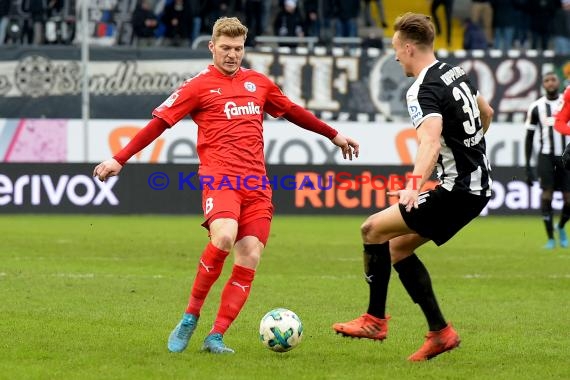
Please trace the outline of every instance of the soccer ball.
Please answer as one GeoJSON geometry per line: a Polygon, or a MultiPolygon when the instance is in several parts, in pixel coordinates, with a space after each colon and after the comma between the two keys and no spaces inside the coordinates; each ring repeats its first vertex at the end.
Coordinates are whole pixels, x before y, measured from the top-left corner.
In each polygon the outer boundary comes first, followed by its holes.
{"type": "Polygon", "coordinates": [[[283,308],[277,308],[266,313],[261,320],[259,329],[260,339],[263,345],[269,349],[276,352],[286,352],[291,350],[300,344],[303,334],[303,328],[301,320],[293,311],[283,308]]]}

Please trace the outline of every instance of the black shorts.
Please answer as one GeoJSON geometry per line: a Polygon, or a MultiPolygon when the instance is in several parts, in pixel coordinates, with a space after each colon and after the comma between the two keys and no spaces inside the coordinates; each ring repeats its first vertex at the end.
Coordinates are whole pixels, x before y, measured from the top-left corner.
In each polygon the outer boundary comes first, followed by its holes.
{"type": "Polygon", "coordinates": [[[410,212],[407,212],[404,205],[400,204],[400,211],[407,226],[423,237],[430,239],[439,246],[446,242],[473,219],[478,216],[487,204],[490,198],[476,195],[464,192],[452,192],[438,186],[433,190],[421,193],[419,197],[420,203],[417,209],[413,208],[410,212]]]}
{"type": "Polygon", "coordinates": [[[537,171],[541,188],[545,189],[561,191],[570,191],[570,173],[566,170],[565,170],[560,156],[556,156],[544,154],[539,154],[538,158],[537,171]]]}

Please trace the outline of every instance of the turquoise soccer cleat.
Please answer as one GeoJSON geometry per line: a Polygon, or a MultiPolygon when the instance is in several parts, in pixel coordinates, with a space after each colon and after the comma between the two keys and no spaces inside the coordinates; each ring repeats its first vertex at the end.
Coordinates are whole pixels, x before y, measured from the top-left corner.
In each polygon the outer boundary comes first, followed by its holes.
{"type": "Polygon", "coordinates": [[[563,228],[557,228],[558,233],[559,237],[559,242],[561,247],[564,248],[568,248],[569,244],[568,239],[566,232],[563,228]]]}
{"type": "Polygon", "coordinates": [[[554,239],[549,239],[545,245],[543,247],[544,249],[551,250],[555,248],[556,247],[556,243],[554,239]]]}
{"type": "Polygon", "coordinates": [[[205,351],[217,354],[230,354],[235,352],[234,350],[228,347],[224,343],[222,334],[216,333],[208,335],[205,339],[202,351],[205,351]]]}
{"type": "Polygon", "coordinates": [[[171,333],[168,340],[168,350],[175,353],[179,353],[185,350],[192,335],[197,325],[198,317],[192,314],[185,313],[181,321],[177,325],[171,333]]]}

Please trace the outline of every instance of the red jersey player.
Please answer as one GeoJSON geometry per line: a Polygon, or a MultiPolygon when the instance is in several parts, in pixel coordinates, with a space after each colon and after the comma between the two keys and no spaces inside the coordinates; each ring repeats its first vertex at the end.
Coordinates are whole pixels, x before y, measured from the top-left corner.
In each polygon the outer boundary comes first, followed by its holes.
{"type": "MultiPolygon", "coordinates": [[[[569,126],[570,118],[570,84],[566,89],[563,95],[563,102],[560,109],[557,113],[555,117],[555,121],[554,128],[560,133],[564,135],[570,135],[570,124],[569,126]]],[[[562,156],[562,161],[565,169],[570,170],[570,144],[568,144],[565,149],[562,156]]]]}
{"type": "Polygon", "coordinates": [[[555,116],[555,121],[554,128],[560,133],[566,135],[570,135],[570,126],[568,123],[570,120],[570,84],[564,92],[563,97],[563,102],[560,109],[555,116]]]}
{"type": "Polygon", "coordinates": [[[198,126],[198,154],[200,159],[199,176],[213,178],[212,186],[202,188],[202,203],[205,220],[203,224],[209,230],[210,241],[202,253],[186,310],[167,341],[170,352],[183,352],[196,327],[204,301],[210,289],[221,273],[226,257],[233,248],[234,264],[232,272],[222,292],[220,306],[211,331],[204,341],[203,350],[215,353],[234,353],[223,341],[223,335],[240,312],[248,298],[257,265],[268,238],[273,211],[271,187],[261,179],[265,174],[262,121],[264,112],[276,117],[282,117],[302,127],[327,137],[342,150],[344,158],[358,157],[358,142],[342,135],[303,108],[291,102],[272,81],[260,73],[241,68],[247,29],[238,19],[223,17],[215,23],[209,47],[213,57],[213,64],[181,86],[153,112],[154,118],[118,154],[96,166],[92,174],[103,181],[118,174],[127,160],[149,144],[167,129],[189,114],[198,126]],[[233,186],[215,186],[230,180],[233,186]],[[240,186],[239,180],[246,177],[248,181],[240,186]]]}

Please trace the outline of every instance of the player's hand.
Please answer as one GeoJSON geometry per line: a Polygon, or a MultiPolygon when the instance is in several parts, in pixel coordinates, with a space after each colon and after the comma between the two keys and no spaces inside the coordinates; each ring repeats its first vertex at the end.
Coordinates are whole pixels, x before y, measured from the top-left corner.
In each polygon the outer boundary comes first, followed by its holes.
{"type": "Polygon", "coordinates": [[[406,212],[410,212],[412,208],[418,209],[418,198],[419,194],[418,190],[410,189],[400,189],[402,190],[391,191],[386,194],[393,196],[399,196],[399,203],[405,206],[406,212]]]}
{"type": "Polygon", "coordinates": [[[534,182],[536,179],[533,171],[530,167],[526,167],[526,184],[530,187],[532,187],[534,182]]]}
{"type": "Polygon", "coordinates": [[[104,161],[95,167],[93,173],[93,177],[97,177],[101,181],[103,182],[110,177],[118,175],[122,168],[122,166],[117,160],[113,159],[109,159],[104,161]]]}
{"type": "Polygon", "coordinates": [[[359,146],[358,142],[349,137],[344,136],[339,133],[336,137],[331,140],[335,145],[341,148],[344,160],[348,157],[350,161],[355,157],[359,157],[359,146]]]}

